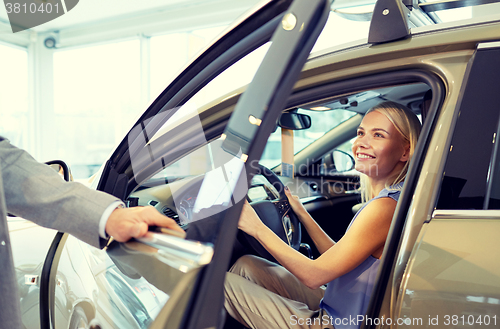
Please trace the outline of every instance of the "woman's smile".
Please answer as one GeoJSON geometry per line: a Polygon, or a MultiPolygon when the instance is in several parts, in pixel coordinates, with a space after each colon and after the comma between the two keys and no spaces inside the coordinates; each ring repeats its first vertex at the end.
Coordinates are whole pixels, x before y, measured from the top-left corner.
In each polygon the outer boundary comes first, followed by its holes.
{"type": "Polygon", "coordinates": [[[369,155],[365,153],[357,153],[356,156],[357,159],[361,161],[368,159],[374,159],[375,157],[371,155],[369,155]]]}

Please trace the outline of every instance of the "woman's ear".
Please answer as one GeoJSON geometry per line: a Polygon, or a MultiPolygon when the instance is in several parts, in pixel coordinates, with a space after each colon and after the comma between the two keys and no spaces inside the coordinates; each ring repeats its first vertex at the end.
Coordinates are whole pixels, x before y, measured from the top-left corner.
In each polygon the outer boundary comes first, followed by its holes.
{"type": "Polygon", "coordinates": [[[410,143],[406,143],[403,147],[404,152],[403,153],[400,159],[401,162],[405,162],[409,161],[410,153],[410,143]]]}

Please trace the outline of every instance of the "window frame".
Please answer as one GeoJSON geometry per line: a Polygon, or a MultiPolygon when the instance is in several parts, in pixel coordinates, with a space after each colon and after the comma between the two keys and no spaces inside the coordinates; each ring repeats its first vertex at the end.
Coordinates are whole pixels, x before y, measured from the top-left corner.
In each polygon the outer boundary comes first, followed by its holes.
{"type": "Polygon", "coordinates": [[[495,176],[494,163],[497,158],[497,151],[496,139],[493,134],[498,133],[500,116],[495,104],[500,104],[500,95],[487,88],[498,85],[500,78],[496,72],[500,72],[500,64],[494,60],[500,53],[500,44],[480,44],[469,62],[460,99],[457,104],[453,128],[448,147],[448,153],[443,162],[443,173],[436,199],[435,210],[454,210],[458,213],[462,209],[468,209],[483,210],[488,209],[488,198],[495,176]],[[482,190],[482,194],[475,196],[461,196],[465,188],[469,188],[466,192],[468,194],[472,183],[475,187],[471,189],[477,191],[482,190]],[[492,139],[491,147],[485,154],[485,148],[492,139]],[[470,133],[474,133],[474,139],[470,138],[470,133]],[[460,172],[460,176],[456,176],[456,172],[460,172]]]}

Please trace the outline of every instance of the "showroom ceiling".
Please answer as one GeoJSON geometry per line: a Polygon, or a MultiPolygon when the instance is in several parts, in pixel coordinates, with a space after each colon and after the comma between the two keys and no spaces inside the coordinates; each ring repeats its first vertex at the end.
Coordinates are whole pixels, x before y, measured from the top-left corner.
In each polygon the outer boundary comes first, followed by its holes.
{"type": "MultiPolygon", "coordinates": [[[[267,1],[253,0],[144,0],[80,0],[76,6],[65,14],[51,21],[27,30],[16,33],[12,33],[5,6],[0,6],[0,42],[26,47],[40,38],[44,39],[55,34],[58,41],[58,47],[69,47],[96,42],[101,42],[140,35],[148,36],[167,33],[185,32],[190,30],[230,24],[235,19],[254,6],[267,1]]],[[[368,4],[373,4],[376,0],[337,0],[333,3],[335,8],[353,7],[368,4]]]]}
{"type": "Polygon", "coordinates": [[[93,38],[98,41],[127,37],[140,34],[147,35],[185,31],[191,27],[198,28],[227,25],[250,8],[257,4],[260,0],[146,0],[142,1],[134,0],[81,0],[74,8],[63,15],[51,21],[25,31],[12,34],[5,6],[0,6],[0,41],[26,46],[37,36],[44,37],[50,33],[58,33],[62,46],[70,46],[82,43],[87,43],[93,38]]]}
{"type": "MultiPolygon", "coordinates": [[[[149,0],[145,1],[129,0],[81,0],[72,10],[54,20],[30,29],[37,32],[37,33],[67,29],[89,25],[105,21],[121,20],[136,17],[147,17],[153,14],[162,12],[175,11],[184,8],[188,8],[195,13],[201,9],[205,11],[211,4],[213,12],[246,6],[249,8],[254,4],[258,4],[259,0],[240,0],[236,1],[214,0],[149,0]]],[[[334,2],[334,7],[338,8],[358,6],[368,4],[373,4],[376,0],[338,0],[334,2]]],[[[0,22],[8,24],[9,20],[6,10],[4,6],[0,6],[0,22]]]]}
{"type": "MultiPolygon", "coordinates": [[[[91,24],[105,20],[112,20],[143,16],[147,16],[154,13],[171,10],[177,10],[183,7],[190,7],[195,12],[200,5],[210,3],[214,4],[214,9],[220,9],[216,4],[222,2],[219,0],[149,0],[145,1],[129,0],[81,0],[75,7],[64,15],[54,20],[33,28],[36,32],[41,32],[58,30],[91,24]]],[[[1,6],[0,13],[0,20],[8,23],[8,17],[4,6],[1,6]]],[[[236,5],[237,1],[231,1],[236,5]]]]}

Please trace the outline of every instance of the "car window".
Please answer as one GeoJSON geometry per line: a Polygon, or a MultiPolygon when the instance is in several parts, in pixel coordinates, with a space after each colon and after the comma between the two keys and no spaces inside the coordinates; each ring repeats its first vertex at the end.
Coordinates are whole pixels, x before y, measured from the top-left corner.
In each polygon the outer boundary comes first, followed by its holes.
{"type": "MultiPolygon", "coordinates": [[[[304,109],[298,109],[298,113],[309,115],[311,118],[311,127],[308,129],[294,131],[294,154],[296,154],[321,137],[326,133],[348,119],[356,115],[356,112],[340,109],[325,111],[316,111],[304,109]]],[[[281,128],[278,127],[275,132],[270,135],[262,156],[259,163],[270,168],[273,168],[281,163],[281,128]]],[[[344,145],[344,149],[350,153],[350,147],[344,145]]]]}
{"type": "Polygon", "coordinates": [[[471,67],[467,83],[462,101],[459,105],[459,114],[448,153],[437,206],[438,209],[499,209],[500,191],[497,183],[500,178],[497,138],[499,123],[499,117],[498,104],[500,104],[500,95],[496,89],[500,81],[500,77],[496,73],[500,69],[500,65],[497,60],[500,55],[500,49],[485,49],[477,52],[471,67]]]}

